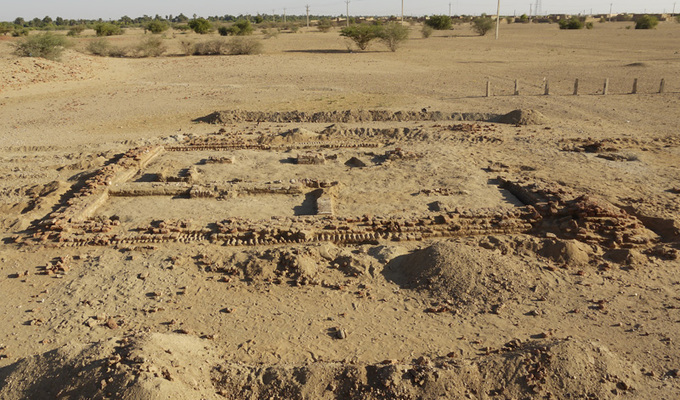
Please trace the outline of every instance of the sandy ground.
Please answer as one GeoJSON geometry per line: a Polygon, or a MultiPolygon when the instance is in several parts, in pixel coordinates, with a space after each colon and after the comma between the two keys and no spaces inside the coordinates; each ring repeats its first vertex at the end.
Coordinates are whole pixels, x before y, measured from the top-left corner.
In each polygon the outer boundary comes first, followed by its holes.
{"type": "MultiPolygon", "coordinates": [[[[97,58],[68,49],[61,63],[11,55],[12,38],[0,40],[0,233],[5,242],[0,249],[0,320],[0,398],[34,397],[43,390],[60,398],[168,398],[179,393],[186,398],[434,398],[438,396],[478,398],[609,398],[676,398],[680,392],[679,299],[680,187],[680,112],[680,24],[663,23],[654,31],[635,31],[623,23],[606,23],[581,31],[559,31],[556,25],[503,25],[500,39],[474,36],[466,26],[421,39],[418,30],[395,54],[376,43],[366,52],[350,52],[337,33],[302,32],[265,39],[261,55],[132,59],[97,58]],[[327,157],[323,165],[296,165],[289,160],[310,149],[260,149],[163,153],[128,181],[144,184],[152,172],[165,171],[179,178],[190,165],[198,169],[196,184],[205,186],[287,184],[310,179],[339,182],[333,190],[335,213],[339,217],[386,216],[413,218],[462,209],[474,214],[521,209],[527,201],[499,186],[498,174],[512,181],[540,182],[590,196],[621,211],[647,240],[639,243],[622,233],[612,242],[577,239],[544,222],[522,232],[492,233],[483,227],[478,233],[420,240],[378,239],[352,243],[338,241],[245,246],[203,242],[61,247],[50,241],[15,243],[17,237],[32,238],[48,215],[64,205],[85,181],[130,149],[142,146],[181,146],[208,138],[273,138],[299,127],[318,134],[333,123],[274,121],[210,124],[193,121],[220,110],[313,112],[374,109],[393,111],[429,111],[504,114],[515,109],[536,109],[547,119],[536,126],[454,121],[358,121],[336,124],[344,143],[378,140],[379,148],[312,148],[327,157]],[[418,156],[385,162],[383,154],[400,148],[418,156]],[[202,164],[210,157],[233,156],[234,164],[202,164]],[[44,274],[61,257],[67,270],[44,274]],[[639,79],[639,94],[629,94],[634,77],[639,79]],[[346,165],[353,156],[367,164],[361,167],[346,165]],[[378,133],[368,139],[360,133],[367,127],[378,133]],[[605,78],[609,79],[609,95],[601,95],[605,78]],[[512,96],[516,78],[520,84],[520,96],[512,96]],[[665,94],[658,94],[660,79],[666,80],[665,94]],[[581,95],[571,95],[577,77],[581,95]],[[484,97],[487,80],[494,96],[484,97]],[[545,78],[552,94],[543,95],[545,78]]],[[[91,214],[94,221],[118,220],[124,232],[170,220],[192,219],[195,226],[215,230],[214,223],[240,217],[273,226],[275,219],[317,218],[308,193],[192,199],[166,196],[112,197],[91,214]]],[[[196,35],[166,35],[170,52],[179,52],[179,39],[203,40],[196,35]]],[[[115,41],[134,44],[144,33],[130,30],[115,41]]],[[[77,50],[94,38],[85,36],[76,45],[77,50]]]]}

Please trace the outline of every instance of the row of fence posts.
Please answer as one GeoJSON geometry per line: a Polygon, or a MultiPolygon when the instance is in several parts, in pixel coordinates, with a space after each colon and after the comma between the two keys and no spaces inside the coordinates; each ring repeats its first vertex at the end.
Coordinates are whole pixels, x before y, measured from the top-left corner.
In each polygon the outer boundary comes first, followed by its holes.
{"type": "MultiPolygon", "coordinates": [[[[608,95],[609,87],[609,78],[605,79],[603,88],[602,95],[608,95]]],[[[633,81],[633,85],[632,90],[630,94],[638,94],[638,80],[636,77],[633,81]]],[[[550,95],[550,91],[549,80],[545,79],[544,82],[544,95],[550,95]]],[[[579,95],[579,79],[577,78],[574,83],[573,95],[579,95]]],[[[516,79],[514,82],[514,95],[516,96],[520,94],[519,87],[519,80],[516,79]]],[[[491,91],[491,84],[490,80],[487,80],[486,85],[486,97],[492,96],[491,91]]],[[[665,79],[661,79],[658,93],[665,93],[665,79]]]]}

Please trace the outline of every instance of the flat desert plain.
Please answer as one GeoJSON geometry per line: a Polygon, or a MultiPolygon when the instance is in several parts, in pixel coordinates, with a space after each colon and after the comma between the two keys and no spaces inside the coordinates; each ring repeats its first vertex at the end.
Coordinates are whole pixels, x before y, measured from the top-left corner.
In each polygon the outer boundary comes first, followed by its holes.
{"type": "MultiPolygon", "coordinates": [[[[154,58],[101,58],[83,52],[94,36],[86,31],[58,62],[12,55],[14,38],[0,39],[0,398],[247,399],[614,398],[677,398],[680,394],[680,133],[680,23],[661,23],[656,30],[635,31],[629,23],[596,23],[593,30],[560,31],[555,24],[502,24],[499,38],[475,36],[467,25],[422,39],[419,25],[412,26],[411,38],[395,53],[376,42],[365,52],[351,51],[337,30],[322,34],[313,29],[264,38],[262,54],[238,56],[183,56],[179,42],[208,40],[196,34],[165,33],[166,56],[154,58]]],[[[110,41],[122,46],[142,41],[144,32],[132,29],[110,41]]]]}

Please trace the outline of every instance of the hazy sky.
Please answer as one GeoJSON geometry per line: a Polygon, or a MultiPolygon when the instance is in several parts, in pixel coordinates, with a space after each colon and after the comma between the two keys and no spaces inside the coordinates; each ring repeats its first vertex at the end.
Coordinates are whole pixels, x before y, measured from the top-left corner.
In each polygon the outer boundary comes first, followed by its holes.
{"type": "MultiPolygon", "coordinates": [[[[305,4],[310,5],[310,14],[340,15],[345,13],[346,5],[344,0],[276,0],[220,1],[196,0],[191,1],[171,0],[110,0],[106,1],[86,0],[21,0],[15,1],[5,0],[0,8],[0,20],[11,21],[20,16],[27,20],[48,15],[53,18],[60,16],[65,19],[92,18],[117,19],[124,15],[135,17],[145,15],[176,15],[183,13],[190,17],[195,13],[201,16],[252,14],[262,13],[271,14],[282,14],[286,7],[286,14],[305,14],[305,4]]],[[[581,12],[608,13],[611,2],[613,4],[613,12],[655,13],[672,11],[676,0],[575,0],[569,1],[541,0],[543,13],[577,13],[581,12]]],[[[497,0],[419,0],[404,0],[404,15],[417,15],[448,14],[450,3],[454,14],[495,14],[497,0]]],[[[350,15],[399,15],[401,8],[401,0],[349,0],[350,15]]],[[[507,15],[529,13],[529,4],[535,4],[536,0],[501,0],[501,15],[507,15]]],[[[680,12],[680,3],[675,10],[680,12]]]]}

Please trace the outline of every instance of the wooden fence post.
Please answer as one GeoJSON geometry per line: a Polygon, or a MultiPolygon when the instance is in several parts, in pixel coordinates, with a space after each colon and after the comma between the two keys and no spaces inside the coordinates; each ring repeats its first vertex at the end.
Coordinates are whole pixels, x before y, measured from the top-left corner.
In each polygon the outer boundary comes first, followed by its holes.
{"type": "Polygon", "coordinates": [[[549,95],[549,83],[548,79],[545,79],[545,82],[544,95],[549,95]]]}
{"type": "Polygon", "coordinates": [[[635,78],[633,82],[633,86],[631,94],[637,94],[638,88],[638,78],[635,78]]]}
{"type": "Polygon", "coordinates": [[[490,80],[487,80],[486,85],[486,97],[490,97],[491,87],[490,80]]]}
{"type": "Polygon", "coordinates": [[[607,95],[608,94],[609,80],[607,77],[604,82],[603,93],[603,95],[607,95]]]}
{"type": "Polygon", "coordinates": [[[665,91],[665,79],[662,78],[660,84],[659,93],[664,93],[665,91]]]}
{"type": "Polygon", "coordinates": [[[514,84],[514,94],[515,96],[519,95],[519,84],[518,79],[515,79],[514,84]]]}

